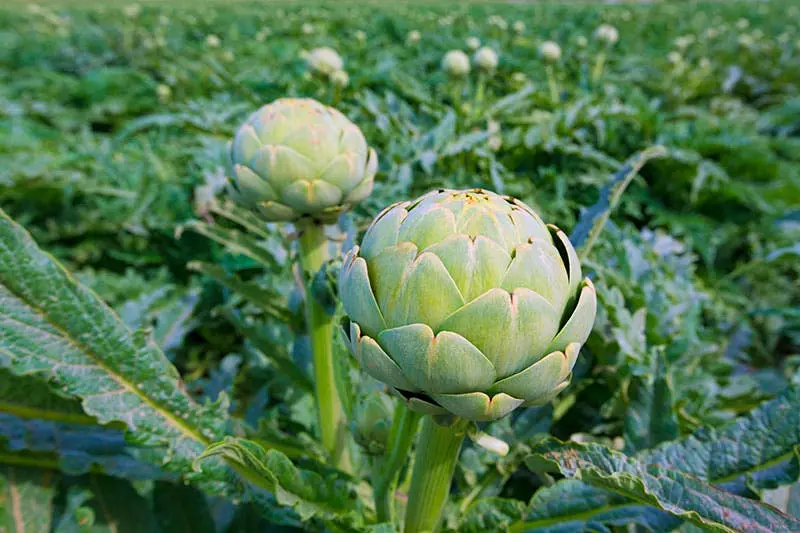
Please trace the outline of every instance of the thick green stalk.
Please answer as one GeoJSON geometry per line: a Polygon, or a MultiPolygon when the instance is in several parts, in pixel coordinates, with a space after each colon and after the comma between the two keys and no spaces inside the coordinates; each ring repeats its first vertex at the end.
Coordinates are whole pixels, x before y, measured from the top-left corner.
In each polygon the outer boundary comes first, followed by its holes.
{"type": "Polygon", "coordinates": [[[555,73],[552,65],[546,65],[546,70],[551,100],[554,105],[558,104],[560,100],[558,85],[555,77],[555,73]]]}
{"type": "Polygon", "coordinates": [[[605,52],[601,51],[597,56],[596,60],[592,74],[591,80],[593,84],[597,83],[603,73],[605,60],[605,52]]]}
{"type": "Polygon", "coordinates": [[[420,438],[418,442],[410,489],[408,506],[406,512],[405,533],[435,532],[438,528],[444,506],[448,496],[460,448],[466,434],[467,422],[459,420],[447,427],[438,425],[431,416],[424,417],[420,438]]]}
{"type": "MultiPolygon", "coordinates": [[[[349,458],[346,449],[346,423],[336,384],[332,345],[333,323],[332,317],[327,314],[319,302],[315,300],[311,292],[310,281],[306,285],[305,301],[307,326],[312,348],[316,399],[321,441],[326,450],[331,454],[334,465],[346,471],[350,470],[349,458]]],[[[307,277],[316,274],[328,258],[328,243],[322,224],[312,223],[301,228],[299,244],[300,260],[307,277]]]]}
{"type": "Polygon", "coordinates": [[[394,414],[393,422],[388,441],[388,449],[384,460],[380,464],[380,471],[377,475],[373,489],[376,509],[376,517],[378,522],[394,522],[394,495],[400,470],[407,459],[417,428],[419,419],[421,415],[412,411],[402,402],[398,402],[394,414]]]}

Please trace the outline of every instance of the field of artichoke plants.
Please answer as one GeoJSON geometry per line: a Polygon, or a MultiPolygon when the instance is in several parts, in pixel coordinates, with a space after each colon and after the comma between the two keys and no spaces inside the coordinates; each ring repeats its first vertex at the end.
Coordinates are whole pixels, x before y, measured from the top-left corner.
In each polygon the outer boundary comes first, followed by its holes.
{"type": "Polygon", "coordinates": [[[0,532],[470,532],[697,531],[786,533],[800,531],[800,8],[791,1],[703,3],[254,3],[14,2],[0,10],[0,532]]]}

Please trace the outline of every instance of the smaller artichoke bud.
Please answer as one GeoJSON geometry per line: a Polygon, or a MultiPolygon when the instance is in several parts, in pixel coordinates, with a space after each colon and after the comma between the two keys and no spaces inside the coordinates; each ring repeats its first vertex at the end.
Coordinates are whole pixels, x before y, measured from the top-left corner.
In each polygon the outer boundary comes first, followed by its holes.
{"type": "Polygon", "coordinates": [[[369,395],[360,402],[355,411],[353,419],[353,434],[356,441],[368,455],[378,456],[384,453],[388,442],[391,429],[393,410],[393,401],[384,394],[377,393],[369,395]]]}
{"type": "Polygon", "coordinates": [[[330,76],[335,72],[343,70],[344,63],[340,55],[333,49],[329,47],[319,47],[310,51],[305,58],[308,66],[312,72],[325,76],[330,76]]]}
{"type": "Polygon", "coordinates": [[[575,41],[576,45],[580,48],[586,48],[588,45],[588,40],[585,36],[581,35],[580,35],[576,37],[575,41]]]}
{"type": "Polygon", "coordinates": [[[619,37],[618,31],[615,27],[608,24],[602,24],[596,29],[594,34],[596,39],[605,45],[610,47],[614,45],[618,41],[619,37]]]}
{"type": "Polygon", "coordinates": [[[468,49],[475,51],[479,48],[481,44],[480,40],[476,37],[468,37],[465,42],[468,49]]]}
{"type": "Polygon", "coordinates": [[[357,30],[354,35],[357,41],[361,42],[365,42],[366,40],[366,34],[365,32],[361,30],[357,30]]]}
{"type": "Polygon", "coordinates": [[[206,46],[213,49],[218,48],[221,44],[221,39],[217,35],[211,34],[206,37],[205,42],[206,46]]]}
{"type": "Polygon", "coordinates": [[[459,50],[451,50],[444,55],[442,62],[442,68],[449,76],[456,77],[463,77],[469,74],[471,69],[469,59],[465,53],[459,50]]]}
{"type": "Polygon", "coordinates": [[[349,75],[344,71],[340,70],[333,73],[330,77],[331,83],[336,87],[341,88],[346,88],[349,84],[349,75]]]}
{"type": "Polygon", "coordinates": [[[515,21],[512,26],[513,31],[517,34],[521,34],[525,32],[526,26],[524,22],[520,21],[515,21]]]}
{"type": "Polygon", "coordinates": [[[525,85],[528,81],[527,77],[524,73],[520,72],[513,72],[510,79],[512,87],[519,88],[525,85]]]}
{"type": "Polygon", "coordinates": [[[707,58],[705,57],[701,57],[698,63],[700,69],[704,70],[708,70],[710,69],[712,65],[711,61],[707,58]]]}
{"type": "Polygon", "coordinates": [[[477,68],[485,72],[490,73],[495,71],[499,62],[497,53],[492,49],[488,47],[482,47],[474,54],[473,60],[477,68]]]}
{"type": "Polygon", "coordinates": [[[130,19],[134,19],[138,17],[141,12],[141,5],[135,3],[127,5],[123,8],[123,12],[126,17],[130,19]]]}
{"type": "Polygon", "coordinates": [[[676,51],[672,51],[667,55],[667,59],[669,63],[675,66],[679,65],[683,62],[683,58],[681,54],[680,53],[676,51]]]}
{"type": "Polygon", "coordinates": [[[744,18],[740,18],[736,23],[736,27],[741,30],[747,29],[750,25],[750,21],[748,19],[744,18]]]}
{"type": "Polygon", "coordinates": [[[301,30],[302,34],[306,35],[310,35],[314,33],[314,26],[309,23],[305,23],[301,26],[301,30]]]}
{"type": "Polygon", "coordinates": [[[421,34],[420,32],[416,30],[411,30],[408,34],[406,38],[406,42],[411,45],[414,45],[419,43],[421,39],[421,34]]]}
{"type": "Polygon", "coordinates": [[[171,88],[167,85],[163,84],[159,84],[156,88],[156,93],[159,101],[163,103],[169,101],[172,94],[171,88]]]}
{"type": "Polygon", "coordinates": [[[559,61],[561,57],[562,52],[560,46],[553,41],[545,41],[540,45],[539,50],[539,55],[546,61],[550,63],[555,63],[559,61]]]}
{"type": "Polygon", "coordinates": [[[369,148],[360,129],[337,110],[310,99],[283,98],[264,106],[252,114],[238,130],[231,146],[231,158],[233,174],[232,185],[239,200],[259,210],[262,216],[268,221],[296,221],[306,217],[324,223],[334,222],[341,213],[368,196],[371,192],[377,167],[377,158],[374,150],[369,148]]]}

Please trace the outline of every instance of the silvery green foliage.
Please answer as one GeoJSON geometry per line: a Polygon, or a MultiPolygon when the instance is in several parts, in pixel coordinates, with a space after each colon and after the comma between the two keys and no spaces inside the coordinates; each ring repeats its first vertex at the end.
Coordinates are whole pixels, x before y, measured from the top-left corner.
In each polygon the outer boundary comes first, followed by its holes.
{"type": "Polygon", "coordinates": [[[282,98],[262,107],[250,116],[237,132],[231,147],[231,160],[233,168],[233,184],[238,198],[246,204],[256,207],[266,219],[273,221],[293,221],[303,218],[311,218],[327,222],[335,220],[340,214],[369,195],[372,191],[373,179],[377,169],[377,157],[375,151],[368,146],[361,130],[337,110],[310,99],[282,98]]]}
{"type": "Polygon", "coordinates": [[[349,345],[364,370],[401,393],[412,409],[431,414],[453,414],[473,421],[498,419],[521,405],[544,405],[569,384],[571,370],[592,327],[596,309],[596,295],[590,279],[582,279],[578,258],[566,235],[555,226],[545,224],[534,211],[518,200],[482,190],[459,191],[438,189],[414,201],[394,204],[377,216],[367,231],[361,246],[353,248],[344,259],[339,285],[344,308],[350,318],[349,345]]]}

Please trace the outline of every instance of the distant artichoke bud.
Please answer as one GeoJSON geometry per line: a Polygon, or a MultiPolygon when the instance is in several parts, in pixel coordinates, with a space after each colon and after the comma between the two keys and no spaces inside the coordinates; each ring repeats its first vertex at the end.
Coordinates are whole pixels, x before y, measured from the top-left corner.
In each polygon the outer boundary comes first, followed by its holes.
{"type": "Polygon", "coordinates": [[[172,90],[168,85],[164,84],[159,84],[156,88],[156,93],[159,101],[163,103],[169,101],[172,94],[172,90]]]}
{"type": "Polygon", "coordinates": [[[217,48],[221,45],[221,41],[219,37],[217,35],[211,34],[206,37],[205,42],[206,46],[209,48],[217,48]]]}
{"type": "Polygon", "coordinates": [[[525,32],[526,26],[524,22],[520,21],[515,21],[512,26],[513,31],[517,34],[521,34],[525,32]]]}
{"type": "Polygon", "coordinates": [[[528,80],[527,76],[521,72],[513,72],[510,78],[511,85],[516,88],[520,88],[526,84],[528,80]]]}
{"type": "Polygon", "coordinates": [[[311,50],[305,57],[306,62],[310,70],[314,73],[324,76],[330,76],[335,72],[343,70],[344,63],[340,55],[333,49],[329,47],[320,47],[311,50]]]}
{"type": "Polygon", "coordinates": [[[607,46],[612,46],[619,40],[619,35],[618,31],[615,27],[608,24],[602,24],[596,29],[594,34],[596,39],[602,43],[607,46]]]}
{"type": "Polygon", "coordinates": [[[123,12],[127,18],[134,19],[140,15],[141,11],[141,5],[135,3],[127,5],[123,8],[123,12]]]}
{"type": "Polygon", "coordinates": [[[395,389],[414,411],[431,414],[451,414],[473,421],[495,420],[522,405],[544,405],[568,385],[580,348],[590,335],[596,312],[596,292],[589,278],[582,279],[579,258],[564,232],[552,225],[546,225],[530,207],[513,198],[478,189],[463,191],[439,189],[414,200],[393,204],[378,215],[367,230],[361,244],[346,254],[338,284],[345,313],[349,316],[349,346],[364,371],[395,389]]]}
{"type": "Polygon", "coordinates": [[[468,37],[465,42],[466,45],[468,49],[473,51],[477,50],[480,46],[481,44],[480,40],[476,37],[468,37]]]}
{"type": "Polygon", "coordinates": [[[586,48],[588,45],[588,39],[584,36],[582,35],[578,35],[580,36],[577,36],[575,41],[576,45],[580,48],[586,48]]]}
{"type": "Polygon", "coordinates": [[[369,148],[360,129],[337,110],[310,99],[283,98],[264,106],[252,114],[237,132],[231,146],[234,192],[242,202],[258,209],[264,218],[271,221],[295,221],[306,217],[326,223],[335,221],[341,213],[368,196],[371,192],[377,167],[377,157],[374,150],[369,148]]]}
{"type": "Polygon", "coordinates": [[[546,61],[550,63],[555,63],[559,61],[561,57],[562,52],[560,46],[553,41],[545,41],[540,45],[539,50],[539,55],[546,61]]]}
{"type": "Polygon", "coordinates": [[[312,24],[308,23],[304,23],[303,25],[302,23],[301,30],[302,34],[306,35],[310,35],[314,33],[314,27],[312,24]]]}
{"type": "Polygon", "coordinates": [[[710,69],[712,65],[711,61],[707,58],[705,57],[701,57],[698,63],[700,69],[704,70],[708,70],[710,69]]]}
{"type": "Polygon", "coordinates": [[[408,33],[406,40],[408,44],[414,45],[419,43],[421,39],[421,34],[418,30],[413,30],[408,33]]]}
{"type": "Polygon", "coordinates": [[[490,73],[495,71],[499,62],[497,53],[492,48],[486,47],[482,47],[474,54],[473,60],[477,68],[485,72],[490,73]]]}
{"type": "Polygon", "coordinates": [[[388,442],[392,424],[393,406],[391,399],[384,394],[371,394],[359,403],[355,411],[353,419],[353,434],[356,441],[368,455],[383,455],[388,442]]]}
{"type": "Polygon", "coordinates": [[[681,54],[680,53],[676,51],[672,51],[667,55],[667,59],[669,63],[675,66],[679,65],[683,62],[683,58],[681,54]]]}
{"type": "Polygon", "coordinates": [[[459,50],[451,50],[444,55],[442,62],[442,69],[449,75],[453,77],[463,77],[469,74],[471,69],[469,59],[465,53],[459,50]]]}
{"type": "Polygon", "coordinates": [[[366,41],[366,34],[365,32],[361,30],[357,30],[354,35],[357,41],[362,42],[366,41]]]}
{"type": "Polygon", "coordinates": [[[740,18],[736,23],[736,27],[741,30],[747,29],[750,25],[750,21],[748,19],[744,18],[740,18]]]}
{"type": "Polygon", "coordinates": [[[339,70],[333,73],[330,77],[331,83],[336,87],[341,88],[346,88],[349,84],[349,75],[344,71],[339,70]]]}

